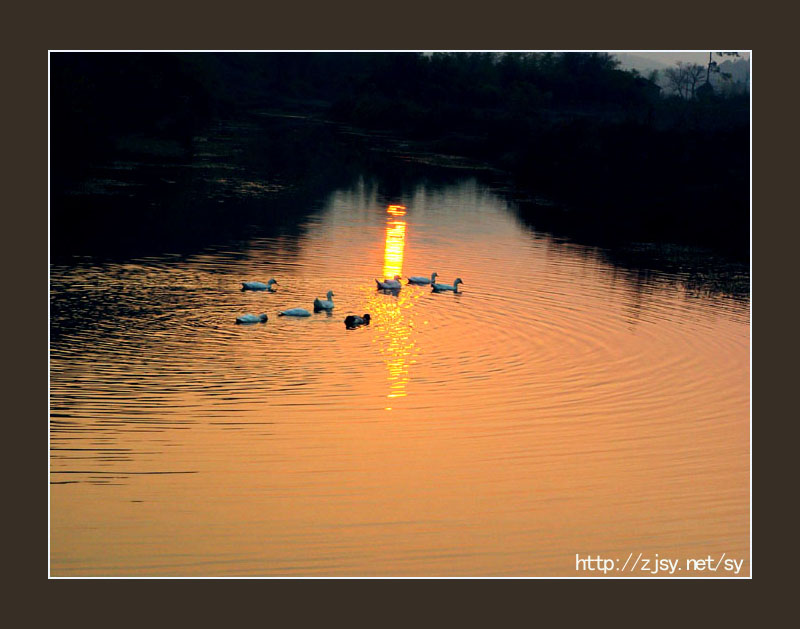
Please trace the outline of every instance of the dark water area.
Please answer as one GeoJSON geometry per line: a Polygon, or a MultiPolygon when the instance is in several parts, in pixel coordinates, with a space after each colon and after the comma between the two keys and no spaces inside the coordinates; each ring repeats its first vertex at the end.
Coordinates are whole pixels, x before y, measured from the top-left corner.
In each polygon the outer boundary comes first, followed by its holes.
{"type": "MultiPolygon", "coordinates": [[[[444,186],[470,175],[507,200],[509,209],[533,235],[547,233],[558,239],[593,246],[613,264],[641,273],[684,273],[698,290],[722,293],[746,300],[749,296],[749,262],[738,244],[712,248],[685,244],[669,230],[644,242],[629,222],[602,219],[603,214],[583,207],[580,211],[518,185],[511,176],[485,162],[437,150],[437,143],[404,140],[388,133],[362,131],[313,116],[260,112],[212,122],[187,148],[163,138],[133,136],[118,144],[114,152],[92,161],[83,157],[70,164],[67,150],[54,151],[51,206],[51,260],[59,263],[81,258],[122,260],[143,255],[166,253],[178,256],[190,254],[208,245],[241,241],[253,236],[285,235],[290,239],[299,238],[304,218],[324,205],[330,191],[354,185],[366,172],[374,181],[387,205],[420,185],[444,186]]],[[[648,198],[641,198],[642,212],[647,212],[648,198]]]]}
{"type": "Polygon", "coordinates": [[[193,139],[191,151],[176,150],[167,156],[156,138],[141,138],[101,161],[85,165],[79,173],[69,172],[61,179],[62,165],[53,163],[54,179],[51,219],[52,255],[56,261],[76,256],[96,256],[122,259],[152,253],[189,253],[209,244],[239,238],[257,229],[293,234],[303,217],[317,206],[328,190],[353,180],[358,171],[332,139],[329,127],[288,120],[266,127],[256,117],[216,122],[193,139]]]}
{"type": "Polygon", "coordinates": [[[623,226],[613,225],[574,213],[544,198],[532,199],[515,191],[508,206],[536,239],[544,234],[566,241],[590,245],[598,255],[618,268],[626,270],[634,285],[648,282],[655,278],[681,277],[684,288],[695,294],[721,294],[745,304],[750,302],[750,278],[749,255],[742,255],[740,246],[720,247],[700,246],[671,241],[666,234],[652,241],[644,241],[634,237],[623,226]]]}
{"type": "Polygon", "coordinates": [[[352,185],[367,171],[380,181],[382,193],[388,201],[423,181],[442,184],[454,181],[460,174],[397,156],[388,150],[380,134],[362,134],[331,123],[303,116],[255,113],[233,119],[216,121],[192,140],[191,151],[176,147],[168,140],[151,137],[130,138],[114,152],[84,163],[77,171],[67,163],[53,161],[51,224],[51,255],[55,261],[66,261],[77,256],[122,259],[153,253],[191,253],[205,246],[258,234],[297,236],[304,217],[320,207],[332,190],[352,185]]]}

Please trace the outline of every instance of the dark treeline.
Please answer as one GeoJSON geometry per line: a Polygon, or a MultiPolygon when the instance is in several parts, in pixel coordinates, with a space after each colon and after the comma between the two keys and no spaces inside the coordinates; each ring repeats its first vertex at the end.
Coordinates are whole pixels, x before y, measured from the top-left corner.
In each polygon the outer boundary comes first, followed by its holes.
{"type": "Polygon", "coordinates": [[[584,229],[611,239],[669,239],[708,245],[745,258],[749,249],[749,95],[719,96],[708,90],[691,100],[663,96],[658,86],[635,73],[620,70],[615,57],[602,53],[238,53],[56,53],[51,56],[51,121],[53,172],[69,176],[70,170],[119,150],[137,150],[136,137],[145,137],[167,157],[192,151],[192,138],[214,118],[260,108],[319,112],[338,121],[363,128],[384,130],[421,143],[431,151],[461,154],[486,161],[510,173],[519,187],[552,197],[584,229]]]}

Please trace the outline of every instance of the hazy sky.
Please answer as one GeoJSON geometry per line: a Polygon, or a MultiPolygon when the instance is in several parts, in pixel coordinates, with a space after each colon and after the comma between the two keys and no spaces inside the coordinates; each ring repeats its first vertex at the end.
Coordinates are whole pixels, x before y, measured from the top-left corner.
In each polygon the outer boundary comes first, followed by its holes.
{"type": "MultiPolygon", "coordinates": [[[[663,63],[669,66],[679,61],[698,63],[704,66],[708,61],[708,51],[646,51],[626,50],[622,49],[618,50],[612,50],[610,49],[606,52],[619,53],[626,53],[632,55],[649,59],[663,63]]],[[[746,59],[750,59],[750,51],[738,51],[741,57],[746,59]]],[[[726,58],[714,57],[719,62],[724,61],[726,58]]],[[[426,54],[431,54],[430,51],[426,54]]]]}
{"type": "MultiPolygon", "coordinates": [[[[613,51],[616,52],[624,52],[633,55],[661,62],[667,65],[672,65],[679,61],[683,61],[704,64],[708,63],[708,51],[692,52],[681,52],[671,51],[667,52],[613,51]]],[[[738,51],[741,56],[746,59],[750,58],[750,51],[738,51]]],[[[715,57],[718,62],[722,62],[725,58],[715,57]]]]}

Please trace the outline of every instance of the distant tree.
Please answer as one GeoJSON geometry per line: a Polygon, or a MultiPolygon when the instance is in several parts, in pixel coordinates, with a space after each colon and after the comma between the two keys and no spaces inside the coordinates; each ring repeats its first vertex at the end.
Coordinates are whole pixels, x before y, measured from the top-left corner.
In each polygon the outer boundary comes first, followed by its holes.
{"type": "Polygon", "coordinates": [[[688,79],[686,75],[686,71],[682,63],[678,63],[675,67],[668,67],[664,72],[665,81],[669,89],[675,93],[681,98],[687,98],[688,83],[688,79]]]}
{"type": "Polygon", "coordinates": [[[667,68],[664,73],[668,86],[683,99],[691,99],[695,98],[697,89],[705,71],[704,67],[698,64],[683,62],[677,62],[675,67],[667,68]]]}
{"type": "Polygon", "coordinates": [[[695,98],[697,88],[704,72],[704,68],[698,64],[684,64],[685,68],[686,78],[688,86],[688,98],[695,98]]]}

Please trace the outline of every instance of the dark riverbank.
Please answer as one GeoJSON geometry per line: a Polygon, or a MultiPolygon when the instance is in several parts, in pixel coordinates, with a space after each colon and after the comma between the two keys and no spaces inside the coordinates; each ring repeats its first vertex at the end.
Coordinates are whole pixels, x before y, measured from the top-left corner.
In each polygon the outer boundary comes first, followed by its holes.
{"type": "MultiPolygon", "coordinates": [[[[749,260],[749,95],[722,97],[711,93],[693,101],[664,97],[650,80],[618,69],[615,59],[602,53],[524,54],[459,53],[427,55],[412,53],[338,53],[202,54],[144,53],[90,54],[60,53],[52,55],[52,139],[53,181],[56,191],[66,186],[93,164],[141,154],[179,162],[204,149],[196,141],[216,119],[238,117],[260,108],[331,119],[370,132],[384,132],[413,143],[420,152],[461,156],[487,163],[511,176],[521,211],[532,223],[569,225],[575,236],[612,244],[642,241],[701,245],[741,261],[749,260]],[[545,206],[529,200],[545,196],[551,201],[545,206]]],[[[277,155],[271,166],[282,163],[277,155]]]]}
{"type": "Polygon", "coordinates": [[[610,244],[643,241],[704,246],[741,261],[749,260],[750,207],[749,160],[749,95],[722,98],[711,95],[701,100],[690,101],[653,95],[646,82],[633,79],[621,93],[622,102],[575,99],[537,98],[506,108],[473,104],[471,99],[451,103],[445,116],[434,105],[424,106],[402,99],[377,105],[364,116],[360,102],[341,101],[333,105],[330,112],[340,120],[378,130],[388,130],[412,139],[432,152],[456,154],[481,160],[509,174],[524,211],[538,224],[571,223],[574,235],[610,244]],[[527,200],[544,197],[550,200],[544,207],[527,200]]]}

